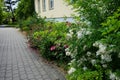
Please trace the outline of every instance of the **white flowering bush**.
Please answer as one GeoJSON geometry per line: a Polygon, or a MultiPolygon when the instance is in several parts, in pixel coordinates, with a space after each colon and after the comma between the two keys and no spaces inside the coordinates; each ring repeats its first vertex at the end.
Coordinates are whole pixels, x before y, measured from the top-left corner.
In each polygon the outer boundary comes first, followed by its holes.
{"type": "Polygon", "coordinates": [[[82,28],[71,28],[68,34],[71,34],[67,40],[68,40],[69,46],[65,51],[66,51],[66,55],[71,57],[72,59],[70,63],[69,64],[68,63],[69,67],[67,78],[69,80],[120,80],[120,9],[118,9],[118,11],[113,14],[113,16],[108,17],[107,21],[103,23],[102,22],[102,27],[98,29],[94,29],[89,27],[83,28],[80,26],[78,26],[82,28]]]}

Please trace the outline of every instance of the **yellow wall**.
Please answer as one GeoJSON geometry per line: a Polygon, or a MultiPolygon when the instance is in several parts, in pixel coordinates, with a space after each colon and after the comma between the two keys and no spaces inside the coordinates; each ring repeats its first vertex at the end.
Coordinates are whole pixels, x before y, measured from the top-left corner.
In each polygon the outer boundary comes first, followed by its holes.
{"type": "Polygon", "coordinates": [[[35,0],[35,9],[37,13],[43,17],[47,16],[45,17],[49,18],[53,18],[66,17],[64,16],[69,17],[71,17],[71,14],[75,14],[74,13],[71,6],[68,6],[66,2],[63,0],[54,0],[54,9],[53,10],[49,10],[49,6],[48,3],[49,5],[48,0],[46,0],[46,11],[43,11],[42,8],[42,4],[42,0],[40,0],[40,7],[41,9],[39,9],[40,11],[40,13],[38,13],[38,5],[38,0],[35,0]]]}

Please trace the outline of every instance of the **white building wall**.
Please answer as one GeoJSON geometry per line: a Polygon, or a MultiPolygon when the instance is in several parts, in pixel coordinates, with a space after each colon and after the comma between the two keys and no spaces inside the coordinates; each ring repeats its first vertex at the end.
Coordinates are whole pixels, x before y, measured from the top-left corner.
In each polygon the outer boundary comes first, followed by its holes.
{"type": "Polygon", "coordinates": [[[50,1],[46,0],[46,11],[43,11],[42,8],[42,0],[40,0],[40,4],[39,2],[41,10],[40,8],[38,11],[38,5],[39,7],[38,2],[38,0],[35,0],[35,9],[37,13],[43,17],[52,18],[56,18],[67,17],[71,17],[71,14],[74,14],[74,11],[72,10],[72,6],[68,6],[68,4],[63,0],[54,0],[54,9],[50,10],[49,9],[49,2],[50,1]],[[40,9],[40,13],[39,11],[40,9]]]}
{"type": "Polygon", "coordinates": [[[38,0],[34,0],[35,10],[37,14],[39,13],[38,10],[38,0]]]}

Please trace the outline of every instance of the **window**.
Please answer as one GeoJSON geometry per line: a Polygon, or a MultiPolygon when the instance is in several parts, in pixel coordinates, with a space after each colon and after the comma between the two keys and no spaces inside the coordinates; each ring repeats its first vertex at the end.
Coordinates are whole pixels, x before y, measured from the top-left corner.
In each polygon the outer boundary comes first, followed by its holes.
{"type": "Polygon", "coordinates": [[[43,11],[46,11],[46,0],[42,0],[42,7],[43,11]]]}
{"type": "Polygon", "coordinates": [[[40,13],[40,0],[38,0],[38,13],[40,13]]]}
{"type": "Polygon", "coordinates": [[[54,0],[49,0],[49,8],[51,11],[54,7],[54,0]]]}

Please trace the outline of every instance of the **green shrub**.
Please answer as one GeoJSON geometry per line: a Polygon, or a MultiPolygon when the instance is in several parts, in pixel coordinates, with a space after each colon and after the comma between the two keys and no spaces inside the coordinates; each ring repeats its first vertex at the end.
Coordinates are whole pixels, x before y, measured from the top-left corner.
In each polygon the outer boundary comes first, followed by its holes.
{"type": "Polygon", "coordinates": [[[36,39],[35,43],[32,44],[36,44],[40,51],[43,56],[50,60],[60,60],[61,62],[65,60],[66,60],[66,63],[70,58],[65,55],[65,44],[66,46],[65,41],[65,36],[66,38],[67,25],[66,27],[65,23],[53,23],[50,22],[46,23],[46,28],[45,26],[44,30],[38,31],[33,34],[33,37],[35,41],[36,39]]]}
{"type": "Polygon", "coordinates": [[[68,80],[102,80],[102,77],[101,79],[102,75],[98,72],[100,71],[91,71],[87,70],[85,71],[78,69],[74,72],[73,73],[75,74],[69,74],[69,76],[67,76],[68,80]]]}
{"type": "Polygon", "coordinates": [[[38,26],[40,28],[40,27],[43,27],[45,23],[45,20],[43,18],[40,17],[38,18],[38,16],[37,15],[34,15],[34,16],[28,18],[27,20],[21,20],[18,23],[19,24],[19,28],[24,31],[31,31],[31,30],[36,30],[36,28],[37,28],[38,31],[38,26]],[[35,27],[37,27],[35,28],[35,27]],[[36,25],[37,25],[37,26],[36,25]],[[35,27],[34,27],[35,26],[35,27]],[[35,28],[35,29],[34,28],[35,28]]]}
{"type": "Polygon", "coordinates": [[[72,29],[72,27],[69,32],[68,34],[67,32],[68,37],[67,37],[69,45],[68,51],[66,51],[66,53],[70,53],[69,55],[72,59],[70,63],[69,62],[70,67],[70,70],[67,72],[69,73],[67,77],[68,80],[119,80],[120,78],[120,63],[119,65],[120,59],[120,41],[119,43],[120,37],[120,18],[119,20],[120,14],[120,7],[112,16],[108,17],[106,21],[103,24],[102,22],[102,27],[98,29],[94,29],[89,27],[87,28],[80,26],[81,28],[72,29]],[[72,68],[72,71],[71,69],[72,68]]]}

